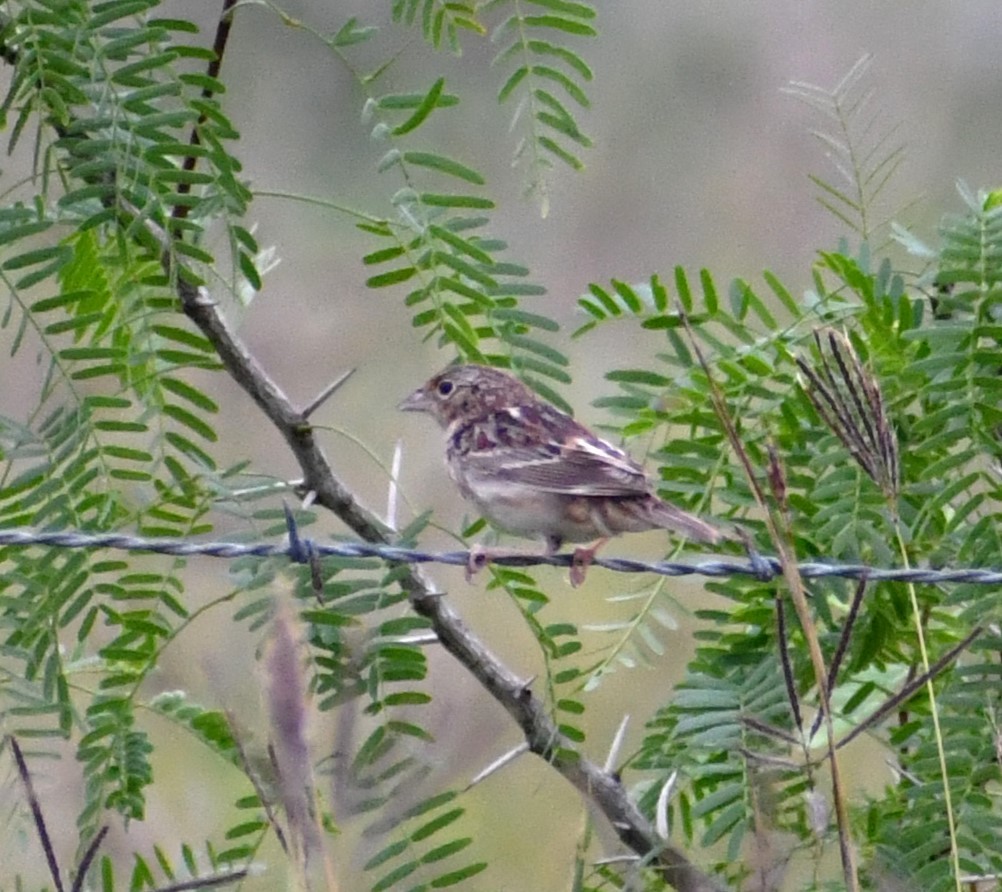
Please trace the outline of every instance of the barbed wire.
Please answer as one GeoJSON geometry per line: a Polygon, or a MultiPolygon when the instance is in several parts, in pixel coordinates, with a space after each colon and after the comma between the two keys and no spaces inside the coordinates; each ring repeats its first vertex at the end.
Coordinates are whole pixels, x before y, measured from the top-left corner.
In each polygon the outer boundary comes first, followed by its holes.
{"type": "MultiPolygon", "coordinates": [[[[0,546],[39,546],[76,549],[109,549],[176,556],[204,556],[229,559],[244,557],[284,557],[296,563],[308,563],[313,557],[376,558],[389,562],[424,564],[433,563],[466,567],[470,565],[470,551],[429,552],[422,549],[358,541],[323,544],[299,535],[294,522],[290,522],[288,541],[279,543],[244,543],[232,541],[197,541],[169,538],[148,538],[117,533],[97,534],[68,531],[0,530],[0,546]]],[[[931,584],[963,583],[979,585],[1002,585],[1002,570],[987,568],[883,568],[866,565],[808,561],[798,565],[801,576],[812,579],[827,578],[931,584]]],[[[717,559],[694,561],[649,561],[612,557],[596,557],[590,565],[621,573],[648,573],[670,577],[699,576],[714,578],[745,576],[767,581],[782,576],[782,565],[777,557],[752,554],[747,560],[717,559]]],[[[507,554],[491,557],[491,563],[508,567],[550,566],[570,567],[574,559],[571,554],[507,554]]]]}

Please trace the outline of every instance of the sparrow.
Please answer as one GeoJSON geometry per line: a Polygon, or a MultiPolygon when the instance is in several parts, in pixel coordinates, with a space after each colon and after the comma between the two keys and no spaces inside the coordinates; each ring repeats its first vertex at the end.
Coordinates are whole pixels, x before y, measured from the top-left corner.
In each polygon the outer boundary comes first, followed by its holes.
{"type": "MultiPolygon", "coordinates": [[[[556,553],[564,543],[594,542],[590,547],[575,549],[571,570],[572,585],[580,584],[595,553],[608,539],[623,532],[639,532],[662,528],[705,543],[717,543],[722,535],[713,526],[658,497],[643,468],[623,451],[599,437],[569,415],[541,399],[514,375],[496,368],[470,364],[452,366],[438,373],[399,404],[399,410],[428,412],[445,431],[447,470],[461,492],[495,527],[521,537],[543,539],[547,556],[556,553]]],[[[468,577],[499,553],[476,549],[471,554],[468,577]]]]}

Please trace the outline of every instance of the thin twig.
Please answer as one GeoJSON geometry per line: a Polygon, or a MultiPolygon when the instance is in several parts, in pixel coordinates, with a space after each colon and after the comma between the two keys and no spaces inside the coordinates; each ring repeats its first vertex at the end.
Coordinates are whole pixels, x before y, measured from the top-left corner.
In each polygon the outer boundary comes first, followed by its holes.
{"type": "Polygon", "coordinates": [[[984,630],[978,627],[931,665],[928,672],[924,672],[911,680],[896,694],[882,704],[872,713],[843,737],[836,745],[841,749],[858,736],[877,724],[897,708],[906,702],[921,688],[933,679],[965,650],[984,630]]]}
{"type": "MultiPolygon", "coordinates": [[[[238,0],[223,0],[222,12],[218,21],[213,44],[213,56],[205,70],[209,79],[218,80],[232,25],[232,10],[238,0]]],[[[207,118],[204,112],[192,127],[188,143],[193,149],[199,147],[201,143],[199,128],[206,122],[207,118]]],[[[185,203],[175,203],[170,217],[175,220],[184,220],[189,212],[189,205],[185,203]]],[[[193,172],[197,164],[198,156],[195,152],[191,152],[184,157],[181,168],[187,173],[193,172]]],[[[177,185],[178,193],[184,195],[190,192],[191,184],[187,179],[181,179],[177,185]]],[[[213,92],[207,84],[201,92],[202,100],[210,100],[213,96],[213,92]]]]}
{"type": "Polygon", "coordinates": [[[108,825],[103,825],[98,831],[88,845],[80,862],[72,888],[70,892],[80,892],[83,888],[90,866],[97,854],[101,843],[109,831],[108,825]]]}
{"type": "Polygon", "coordinates": [[[230,733],[233,740],[239,761],[246,777],[248,778],[267,819],[284,854],[289,855],[289,849],[284,830],[272,806],[270,797],[266,792],[244,749],[241,738],[237,731],[235,718],[227,710],[226,715],[230,733]]]}
{"type": "Polygon", "coordinates": [[[308,418],[348,381],[356,372],[356,368],[349,369],[328,385],[301,411],[304,418],[308,418]]]}
{"type": "Polygon", "coordinates": [[[784,601],[778,589],[775,596],[775,611],[777,626],[777,643],[786,692],[797,730],[802,736],[803,730],[803,722],[800,704],[789,654],[789,643],[786,625],[784,601]]]}
{"type": "Polygon", "coordinates": [[[21,749],[14,735],[7,735],[7,739],[14,757],[18,772],[21,779],[33,818],[38,836],[56,892],[63,892],[64,888],[61,879],[59,867],[37,795],[21,749]]]}
{"type": "Polygon", "coordinates": [[[244,869],[237,869],[227,874],[192,879],[157,888],[152,892],[190,892],[194,890],[205,889],[242,881],[248,876],[248,871],[244,869]]]}
{"type": "MultiPolygon", "coordinates": [[[[828,680],[829,690],[834,689],[839,671],[847,651],[851,636],[868,582],[868,577],[861,577],[857,584],[847,617],[843,624],[838,644],[832,658],[829,668],[828,680]]],[[[820,727],[822,717],[819,712],[812,725],[808,739],[812,739],[820,727]]]]}

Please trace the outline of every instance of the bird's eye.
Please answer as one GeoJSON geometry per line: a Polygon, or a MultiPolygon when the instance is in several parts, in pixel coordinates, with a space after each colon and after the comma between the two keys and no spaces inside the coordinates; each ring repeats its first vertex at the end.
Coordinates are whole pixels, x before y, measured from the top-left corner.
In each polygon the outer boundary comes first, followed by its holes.
{"type": "Polygon", "coordinates": [[[454,387],[453,382],[448,380],[444,380],[438,383],[437,390],[440,396],[448,396],[453,391],[454,387]]]}

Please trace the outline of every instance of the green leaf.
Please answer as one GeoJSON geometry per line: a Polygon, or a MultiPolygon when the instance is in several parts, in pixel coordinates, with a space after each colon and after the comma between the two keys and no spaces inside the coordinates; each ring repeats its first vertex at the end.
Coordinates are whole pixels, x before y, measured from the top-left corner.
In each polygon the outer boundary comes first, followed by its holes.
{"type": "Polygon", "coordinates": [[[442,307],[443,314],[451,320],[452,324],[463,331],[465,336],[474,341],[477,339],[477,335],[464,314],[455,304],[449,303],[445,303],[442,307]]]}
{"type": "Polygon", "coordinates": [[[362,257],[364,265],[374,265],[398,258],[407,251],[403,246],[395,245],[368,254],[362,257]]]}
{"type": "Polygon", "coordinates": [[[582,89],[569,77],[564,72],[550,66],[536,64],[531,66],[531,73],[536,76],[550,80],[562,86],[568,95],[583,107],[590,107],[590,102],[582,89]]]}
{"type": "Polygon", "coordinates": [[[617,280],[612,280],[611,284],[616,292],[622,300],[622,303],[632,312],[637,315],[643,312],[644,308],[643,302],[631,286],[624,282],[617,280]]]}
{"type": "Polygon", "coordinates": [[[526,46],[531,53],[538,55],[553,55],[570,66],[586,81],[591,81],[594,75],[591,69],[583,59],[576,53],[565,47],[553,44],[547,41],[533,39],[527,42],[526,46]]]}
{"type": "Polygon", "coordinates": [[[48,246],[23,252],[4,261],[1,267],[5,270],[13,270],[20,269],[55,259],[62,263],[70,258],[71,252],[64,246],[58,245],[56,246],[48,246]]]}
{"type": "MultiPolygon", "coordinates": [[[[492,267],[494,262],[490,254],[479,248],[475,243],[460,236],[441,226],[431,225],[429,229],[429,233],[440,240],[445,242],[459,252],[468,255],[481,264],[492,267]]],[[[476,269],[471,277],[483,282],[488,287],[492,287],[495,283],[489,276],[476,269]]]]}
{"type": "Polygon", "coordinates": [[[561,147],[558,143],[546,136],[539,136],[537,141],[541,147],[558,158],[574,170],[582,170],[584,166],[582,162],[574,155],[561,147]]]}
{"type": "Polygon", "coordinates": [[[558,15],[542,15],[538,16],[522,16],[522,22],[526,28],[550,28],[574,35],[592,37],[597,36],[596,30],[591,26],[579,20],[558,15]]]}
{"type": "Polygon", "coordinates": [[[207,395],[183,381],[173,376],[165,375],[159,379],[162,387],[167,391],[186,400],[190,403],[203,411],[215,414],[219,409],[218,404],[207,395]]]}
{"type": "Polygon", "coordinates": [[[353,16],[349,18],[329,40],[331,46],[342,48],[350,46],[366,41],[378,32],[378,28],[371,26],[359,26],[357,18],[353,16]]]}
{"type": "Polygon", "coordinates": [[[461,808],[455,808],[440,814],[411,833],[410,838],[412,842],[419,842],[433,835],[440,830],[456,821],[465,811],[461,808]]]}
{"type": "Polygon", "coordinates": [[[617,383],[638,384],[660,388],[671,387],[672,379],[647,370],[617,370],[606,373],[606,379],[617,383]]]}
{"type": "Polygon", "coordinates": [[[407,163],[438,171],[476,185],[482,185],[486,182],[480,173],[452,159],[440,155],[423,152],[409,151],[403,153],[402,158],[407,163]]]}
{"type": "Polygon", "coordinates": [[[407,281],[415,275],[417,271],[414,267],[403,267],[373,276],[366,280],[367,287],[374,288],[386,287],[398,284],[407,281]]]}
{"type": "Polygon", "coordinates": [[[174,403],[164,403],[162,408],[163,414],[177,422],[210,443],[214,443],[218,438],[214,430],[201,419],[174,403]]]}
{"type": "Polygon", "coordinates": [[[401,839],[393,842],[383,848],[370,858],[364,865],[364,870],[371,870],[394,859],[405,851],[410,847],[410,842],[406,839],[401,839]]]}
{"type": "Polygon", "coordinates": [[[449,842],[431,850],[421,857],[421,863],[428,864],[437,862],[452,856],[465,849],[474,841],[469,837],[464,837],[449,842]]]}
{"type": "Polygon", "coordinates": [[[67,348],[59,351],[59,357],[64,360],[72,362],[83,361],[95,361],[99,360],[120,361],[124,362],[127,356],[126,351],[120,348],[104,347],[81,347],[79,348],[67,348]]]}
{"type": "Polygon", "coordinates": [[[707,312],[712,315],[717,315],[719,308],[719,301],[715,285],[709,272],[705,268],[700,270],[700,281],[704,299],[704,304],[707,312]]]}
{"type": "Polygon", "coordinates": [[[200,333],[187,329],[171,325],[157,324],[152,327],[153,331],[162,338],[205,353],[214,355],[215,351],[210,342],[200,333]]]}
{"type": "Polygon", "coordinates": [[[387,695],[384,699],[385,706],[405,706],[424,705],[432,702],[432,697],[428,694],[416,691],[402,692],[387,695]]]}
{"type": "Polygon", "coordinates": [[[465,867],[447,874],[442,875],[432,880],[430,886],[435,889],[444,888],[458,884],[484,871],[488,866],[486,862],[476,862],[465,867]]]}
{"type": "Polygon", "coordinates": [[[622,315],[622,310],[618,303],[603,289],[596,284],[591,283],[588,287],[589,291],[599,302],[603,310],[610,316],[616,317],[622,315]]]}
{"type": "MultiPolygon", "coordinates": [[[[428,94],[387,94],[377,99],[377,105],[380,109],[389,110],[399,110],[414,109],[421,105],[428,94]]],[[[438,98],[437,107],[443,108],[457,105],[459,101],[457,96],[442,93],[438,98]]]]}
{"type": "Polygon", "coordinates": [[[498,96],[499,103],[505,102],[517,87],[529,74],[529,67],[524,65],[517,68],[508,78],[499,91],[498,96]]]}
{"type": "Polygon", "coordinates": [[[175,431],[167,431],[164,435],[164,439],[173,447],[193,461],[197,465],[209,470],[215,470],[216,464],[211,456],[183,435],[175,431]]]}
{"type": "Polygon", "coordinates": [[[770,271],[767,270],[763,272],[763,277],[773,292],[791,315],[795,318],[799,317],[801,312],[796,302],[777,277],[770,271]]]}
{"type": "Polygon", "coordinates": [[[496,205],[489,199],[477,196],[434,193],[425,192],[419,196],[422,203],[431,207],[479,209],[493,209],[496,205]]]}
{"type": "Polygon", "coordinates": [[[238,254],[238,261],[240,269],[246,280],[248,285],[255,291],[260,291],[262,288],[262,281],[259,273],[255,265],[254,258],[241,250],[238,254]]]}
{"type": "Polygon", "coordinates": [[[587,4],[570,0],[526,0],[533,5],[540,6],[556,12],[586,19],[593,19],[597,16],[595,10],[587,4]]]}
{"type": "Polygon", "coordinates": [[[674,267],[675,286],[680,302],[687,313],[691,313],[693,309],[692,297],[685,271],[681,266],[674,267]]]}
{"type": "MultiPolygon", "coordinates": [[[[521,372],[534,372],[565,384],[571,383],[571,377],[566,371],[547,362],[531,356],[516,354],[513,358],[513,366],[521,372]]],[[[534,378],[531,382],[535,389],[540,389],[543,383],[534,378]]],[[[557,399],[553,401],[560,407],[564,401],[557,399]]]]}
{"type": "Polygon", "coordinates": [[[652,298],[655,310],[660,313],[664,312],[668,305],[668,296],[667,291],[656,273],[651,278],[650,283],[652,298]]]}
{"type": "Polygon", "coordinates": [[[116,0],[118,1],[100,4],[100,11],[96,11],[89,17],[88,26],[91,30],[96,32],[112,22],[125,18],[129,18],[147,12],[153,4],[146,0],[116,0]]]}
{"type": "MultiPolygon", "coordinates": [[[[504,339],[514,347],[531,352],[559,366],[565,366],[569,364],[568,359],[559,351],[547,344],[526,336],[511,334],[504,339]]],[[[564,375],[558,373],[550,376],[564,380],[564,375]]]]}
{"type": "Polygon", "coordinates": [[[471,338],[468,331],[449,323],[443,323],[443,331],[447,339],[459,348],[464,358],[474,362],[482,363],[486,361],[477,345],[475,336],[471,338]]]}
{"type": "Polygon", "coordinates": [[[48,220],[41,220],[9,226],[0,225],[0,245],[8,244],[17,241],[23,240],[28,238],[45,232],[52,226],[52,222],[48,220]]]}
{"type": "Polygon", "coordinates": [[[393,136],[402,136],[418,128],[438,105],[444,86],[444,78],[439,78],[432,86],[411,115],[407,119],[392,130],[393,136]]]}
{"type": "Polygon", "coordinates": [[[384,892],[411,874],[418,868],[419,864],[418,860],[413,860],[400,865],[379,879],[372,887],[372,892],[384,892]]]}
{"type": "Polygon", "coordinates": [[[547,317],[532,313],[516,308],[499,307],[492,310],[491,316],[496,320],[515,323],[552,332],[559,331],[559,323],[547,317]]]}

